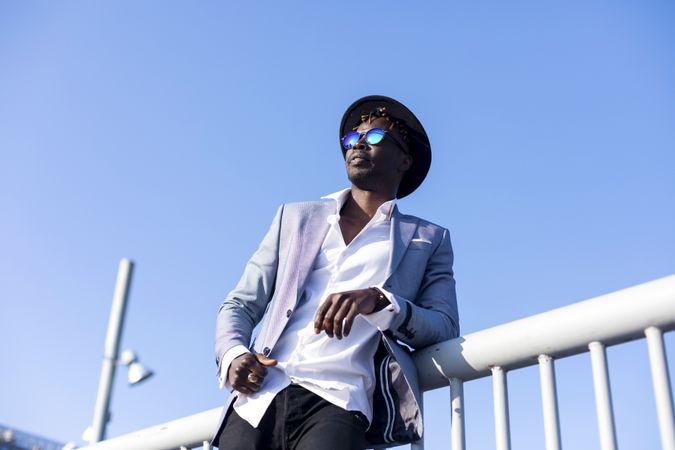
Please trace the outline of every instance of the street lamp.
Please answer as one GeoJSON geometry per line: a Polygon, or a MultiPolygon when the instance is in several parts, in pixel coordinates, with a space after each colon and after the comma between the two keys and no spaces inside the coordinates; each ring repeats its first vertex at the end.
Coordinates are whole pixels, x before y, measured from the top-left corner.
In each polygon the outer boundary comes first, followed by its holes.
{"type": "Polygon", "coordinates": [[[146,380],[152,376],[155,373],[141,364],[137,355],[133,350],[129,349],[123,351],[119,362],[124,365],[128,366],[128,382],[130,386],[136,385],[146,380]]]}
{"type": "Polygon", "coordinates": [[[152,376],[153,372],[141,365],[136,354],[131,350],[124,350],[121,360],[119,356],[119,347],[133,269],[133,262],[125,258],[120,261],[115,291],[109,321],[104,350],[104,354],[92,426],[86,430],[84,439],[89,441],[89,445],[104,440],[109,416],[109,408],[116,367],[119,363],[129,367],[128,380],[130,385],[135,385],[152,376]]]}

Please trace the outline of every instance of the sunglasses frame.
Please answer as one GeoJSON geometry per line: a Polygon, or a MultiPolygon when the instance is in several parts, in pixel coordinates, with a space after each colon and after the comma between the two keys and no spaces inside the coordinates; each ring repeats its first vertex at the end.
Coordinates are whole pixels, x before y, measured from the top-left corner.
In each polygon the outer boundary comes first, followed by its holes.
{"type": "Polygon", "coordinates": [[[387,130],[377,127],[363,132],[359,132],[355,130],[348,133],[340,139],[341,147],[346,151],[352,148],[359,142],[362,140],[369,146],[374,145],[379,145],[382,141],[380,140],[377,144],[372,144],[367,141],[367,135],[375,130],[380,131],[384,134],[383,138],[387,136],[390,136],[394,142],[405,154],[409,154],[409,151],[406,149],[404,144],[400,142],[396,135],[387,130]],[[355,144],[348,148],[344,146],[344,139],[352,133],[358,133],[359,136],[355,144]]]}

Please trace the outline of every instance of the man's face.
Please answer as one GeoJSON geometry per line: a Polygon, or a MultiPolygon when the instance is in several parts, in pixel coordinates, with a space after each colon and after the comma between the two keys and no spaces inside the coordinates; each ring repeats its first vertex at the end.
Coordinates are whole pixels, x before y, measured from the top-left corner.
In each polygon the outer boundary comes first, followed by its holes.
{"type": "Polygon", "coordinates": [[[397,129],[385,118],[377,118],[369,122],[364,122],[360,124],[356,131],[364,133],[374,128],[380,128],[388,132],[378,144],[368,144],[363,137],[350,149],[345,152],[345,161],[349,180],[357,187],[364,190],[379,190],[396,189],[405,172],[412,164],[412,157],[401,149],[397,141],[403,144],[403,140],[397,129]]]}

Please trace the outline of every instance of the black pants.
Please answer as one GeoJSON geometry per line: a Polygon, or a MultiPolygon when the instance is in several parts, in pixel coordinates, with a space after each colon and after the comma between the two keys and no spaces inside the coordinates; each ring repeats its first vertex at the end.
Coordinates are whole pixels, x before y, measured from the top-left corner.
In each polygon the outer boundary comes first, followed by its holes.
{"type": "Polygon", "coordinates": [[[291,385],[279,393],[270,405],[257,428],[253,427],[236,413],[231,406],[228,411],[225,425],[219,440],[219,450],[362,450],[366,448],[365,432],[368,426],[366,418],[360,412],[348,411],[334,405],[311,392],[297,385],[291,385]]]}

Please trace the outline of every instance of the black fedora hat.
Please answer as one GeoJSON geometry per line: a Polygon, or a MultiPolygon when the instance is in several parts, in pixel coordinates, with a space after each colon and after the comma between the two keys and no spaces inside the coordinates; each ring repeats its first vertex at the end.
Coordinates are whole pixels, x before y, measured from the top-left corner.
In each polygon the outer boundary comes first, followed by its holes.
{"type": "MultiPolygon", "coordinates": [[[[407,131],[407,144],[413,158],[413,163],[402,180],[397,193],[397,198],[402,198],[410,194],[420,186],[428,173],[431,163],[431,151],[429,139],[421,123],[413,113],[404,105],[393,98],[377,95],[372,95],[358,99],[348,107],[342,118],[340,126],[340,140],[362,122],[362,116],[374,112],[379,108],[384,107],[387,114],[400,122],[407,131]]],[[[346,150],[340,145],[344,157],[346,150]]]]}

